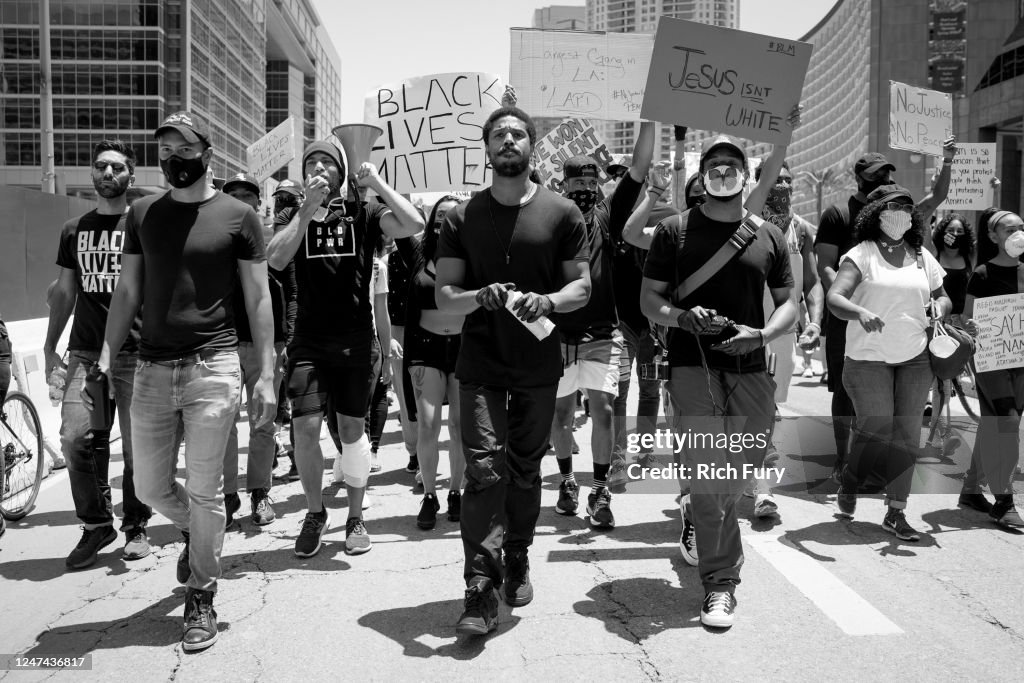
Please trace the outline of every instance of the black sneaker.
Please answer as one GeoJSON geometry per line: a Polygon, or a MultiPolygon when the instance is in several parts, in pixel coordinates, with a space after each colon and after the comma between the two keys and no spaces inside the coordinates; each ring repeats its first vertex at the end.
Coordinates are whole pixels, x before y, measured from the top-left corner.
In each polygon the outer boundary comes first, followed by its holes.
{"type": "Polygon", "coordinates": [[[294,548],[295,555],[299,557],[312,557],[318,553],[322,545],[321,541],[323,533],[329,525],[329,515],[325,507],[320,513],[307,512],[294,548]]]}
{"type": "Polygon", "coordinates": [[[230,528],[234,521],[234,514],[241,508],[241,502],[238,493],[233,493],[225,494],[225,510],[226,514],[225,529],[226,530],[230,528]]]}
{"type": "Polygon", "coordinates": [[[409,473],[415,473],[419,469],[418,456],[415,454],[411,454],[408,463],[405,468],[405,471],[409,473]]]}
{"type": "Polygon", "coordinates": [[[1012,494],[997,496],[995,505],[993,505],[991,510],[988,514],[994,523],[1007,528],[1019,528],[1024,526],[1024,522],[1015,507],[1012,494]]]}
{"type": "Polygon", "coordinates": [[[733,594],[726,591],[713,591],[706,594],[701,610],[700,619],[703,625],[715,628],[728,628],[733,625],[735,609],[737,602],[733,594]]]}
{"type": "Polygon", "coordinates": [[[496,629],[498,625],[498,603],[496,593],[489,579],[476,579],[465,591],[464,610],[456,626],[456,633],[464,635],[485,635],[496,629]]]}
{"type": "Polygon", "coordinates": [[[575,515],[577,511],[578,507],[579,485],[574,481],[565,481],[563,480],[559,487],[559,494],[555,509],[558,514],[567,515],[575,515]]]}
{"type": "Polygon", "coordinates": [[[289,481],[296,481],[300,479],[300,476],[295,462],[294,453],[289,454],[290,463],[290,467],[288,471],[284,477],[289,481]]]}
{"type": "Polygon", "coordinates": [[[69,569],[81,569],[89,567],[95,563],[100,550],[114,542],[117,538],[117,531],[110,525],[89,529],[83,529],[82,537],[66,559],[65,565],[69,569]]]}
{"type": "Polygon", "coordinates": [[[184,633],[182,639],[182,646],[184,650],[189,652],[203,650],[214,644],[218,640],[217,616],[213,606],[214,592],[188,588],[186,592],[184,622],[184,633]]]}
{"type": "Polygon", "coordinates": [[[505,566],[506,572],[505,587],[505,600],[507,604],[514,607],[525,606],[533,600],[534,594],[529,574],[529,564],[527,550],[506,550],[505,555],[505,566]]]}
{"type": "Polygon", "coordinates": [[[610,507],[611,495],[609,491],[605,486],[593,491],[588,496],[587,513],[590,518],[591,527],[603,529],[611,529],[615,527],[615,519],[610,507]]]}
{"type": "Polygon", "coordinates": [[[126,541],[123,551],[123,556],[125,560],[136,560],[148,556],[151,552],[151,547],[144,527],[133,527],[125,530],[126,541]]]}
{"type": "Polygon", "coordinates": [[[690,496],[686,495],[681,498],[679,503],[682,523],[682,529],[679,542],[680,550],[684,560],[689,566],[697,566],[699,557],[698,554],[696,541],[695,528],[688,515],[690,500],[690,496]]]}
{"type": "Polygon", "coordinates": [[[190,536],[189,532],[182,531],[182,535],[184,540],[184,546],[177,561],[176,570],[176,576],[178,583],[183,585],[187,583],[192,574],[190,566],[189,551],[190,536]]]}
{"type": "Polygon", "coordinates": [[[434,528],[436,524],[436,516],[440,506],[435,494],[426,494],[423,499],[421,505],[416,521],[417,526],[423,530],[429,530],[434,528]]]}
{"type": "Polygon", "coordinates": [[[842,517],[852,519],[856,510],[857,498],[857,493],[846,493],[842,485],[837,495],[836,503],[838,510],[838,514],[842,517]]]}
{"type": "Polygon", "coordinates": [[[958,506],[972,509],[985,514],[990,514],[993,509],[992,503],[981,493],[961,493],[958,498],[958,506]]]}
{"type": "Polygon", "coordinates": [[[453,491],[455,490],[449,492],[447,499],[447,517],[448,521],[456,522],[460,521],[461,511],[461,495],[459,491],[453,491]]]}
{"type": "Polygon", "coordinates": [[[264,488],[257,488],[252,491],[250,495],[251,509],[251,518],[253,523],[258,526],[268,525],[276,519],[276,514],[270,503],[270,499],[268,494],[268,490],[264,488]]]}
{"type": "Polygon", "coordinates": [[[904,512],[901,510],[890,507],[883,520],[882,527],[885,530],[896,535],[899,539],[909,541],[920,541],[920,535],[907,523],[904,512]]]}
{"type": "Polygon", "coordinates": [[[575,439],[574,434],[572,437],[572,447],[571,452],[573,455],[577,455],[581,452],[580,451],[579,447],[575,439]]]}

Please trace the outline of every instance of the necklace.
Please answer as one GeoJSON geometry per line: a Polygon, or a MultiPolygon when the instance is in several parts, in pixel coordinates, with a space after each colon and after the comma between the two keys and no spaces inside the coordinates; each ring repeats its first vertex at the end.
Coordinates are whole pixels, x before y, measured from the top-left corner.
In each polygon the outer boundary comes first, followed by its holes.
{"type": "Polygon", "coordinates": [[[893,253],[894,249],[899,246],[902,246],[904,241],[903,238],[891,244],[887,243],[883,238],[879,238],[879,244],[887,249],[888,253],[893,253]]]}
{"type": "Polygon", "coordinates": [[[492,230],[495,234],[496,240],[504,253],[506,266],[510,263],[510,253],[512,245],[522,211],[522,205],[526,203],[533,195],[537,186],[531,183],[531,187],[523,201],[517,208],[516,215],[512,231],[510,235],[507,247],[503,242],[498,231],[492,208],[493,194],[488,190],[488,211],[491,223],[492,230]]]}

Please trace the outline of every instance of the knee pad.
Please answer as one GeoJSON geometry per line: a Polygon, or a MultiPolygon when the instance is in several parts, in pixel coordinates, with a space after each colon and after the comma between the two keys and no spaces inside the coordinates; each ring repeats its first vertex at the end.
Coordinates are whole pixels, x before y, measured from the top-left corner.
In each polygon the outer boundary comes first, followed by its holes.
{"type": "Polygon", "coordinates": [[[357,488],[365,487],[368,481],[370,462],[370,443],[368,438],[364,433],[357,442],[350,444],[345,444],[342,453],[342,470],[345,476],[346,484],[357,488]]]}

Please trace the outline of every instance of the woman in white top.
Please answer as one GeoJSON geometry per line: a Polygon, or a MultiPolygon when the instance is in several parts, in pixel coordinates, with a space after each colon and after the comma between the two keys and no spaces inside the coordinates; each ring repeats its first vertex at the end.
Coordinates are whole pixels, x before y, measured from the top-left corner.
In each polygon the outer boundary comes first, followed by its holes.
{"type": "Polygon", "coordinates": [[[830,310],[838,318],[859,323],[848,325],[843,383],[852,400],[856,413],[851,454],[843,471],[837,503],[841,516],[853,517],[858,487],[874,472],[883,471],[886,482],[887,511],[881,527],[903,540],[919,541],[919,534],[908,524],[904,514],[920,440],[921,417],[933,376],[927,352],[929,319],[927,311],[930,300],[935,300],[933,315],[944,318],[953,307],[942,286],[944,270],[929,252],[921,248],[927,231],[908,191],[896,185],[885,185],[871,192],[855,226],[856,245],[841,258],[840,269],[826,299],[830,310]]]}

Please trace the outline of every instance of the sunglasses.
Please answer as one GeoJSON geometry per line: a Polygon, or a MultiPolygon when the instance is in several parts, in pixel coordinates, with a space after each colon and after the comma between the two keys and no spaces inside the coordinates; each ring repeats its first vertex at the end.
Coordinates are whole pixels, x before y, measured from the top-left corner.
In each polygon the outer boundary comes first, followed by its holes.
{"type": "Polygon", "coordinates": [[[884,210],[897,212],[901,212],[909,214],[913,213],[914,207],[913,205],[899,202],[886,202],[883,207],[884,210]]]}
{"type": "Polygon", "coordinates": [[[101,173],[105,171],[107,167],[111,168],[114,174],[119,174],[123,172],[127,169],[126,165],[121,163],[100,161],[95,161],[93,164],[93,168],[101,173]]]}

